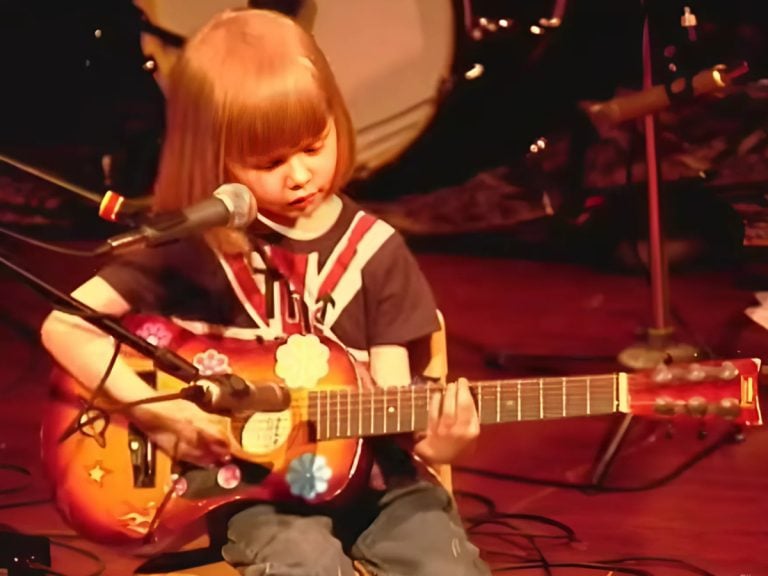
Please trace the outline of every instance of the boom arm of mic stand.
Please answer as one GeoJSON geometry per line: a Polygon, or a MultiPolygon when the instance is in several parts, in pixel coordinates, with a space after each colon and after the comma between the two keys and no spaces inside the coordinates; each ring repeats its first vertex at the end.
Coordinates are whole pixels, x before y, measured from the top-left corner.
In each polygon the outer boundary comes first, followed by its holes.
{"type": "Polygon", "coordinates": [[[58,290],[19,266],[0,256],[0,264],[12,272],[26,284],[45,297],[50,303],[67,305],[76,311],[82,312],[82,318],[94,326],[145,356],[152,359],[159,369],[183,381],[190,382],[199,378],[199,371],[193,364],[169,349],[157,346],[134,334],[121,325],[117,320],[107,317],[80,301],[58,290]]]}

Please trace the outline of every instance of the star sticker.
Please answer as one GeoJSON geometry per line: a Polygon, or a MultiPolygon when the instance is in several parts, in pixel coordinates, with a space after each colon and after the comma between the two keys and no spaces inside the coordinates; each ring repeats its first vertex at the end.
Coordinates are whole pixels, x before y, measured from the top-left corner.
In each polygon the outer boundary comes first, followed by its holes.
{"type": "Polygon", "coordinates": [[[103,485],[103,477],[112,472],[112,471],[107,468],[102,467],[102,461],[98,460],[94,466],[91,469],[87,470],[88,475],[91,480],[99,485],[103,485]]]}

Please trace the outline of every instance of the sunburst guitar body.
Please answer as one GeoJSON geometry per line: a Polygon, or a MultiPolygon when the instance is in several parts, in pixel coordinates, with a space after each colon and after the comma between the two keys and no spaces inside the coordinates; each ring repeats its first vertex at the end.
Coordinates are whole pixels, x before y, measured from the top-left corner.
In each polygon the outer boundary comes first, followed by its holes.
{"type": "MultiPolygon", "coordinates": [[[[233,461],[223,467],[204,469],[177,462],[160,450],[111,403],[91,396],[77,381],[63,373],[54,381],[42,428],[43,462],[55,491],[54,498],[61,515],[79,533],[93,541],[145,550],[167,548],[190,526],[215,508],[240,501],[301,502],[311,505],[334,505],[367,485],[372,458],[365,439],[375,436],[403,434],[426,429],[430,396],[441,391],[438,384],[379,390],[367,386],[358,366],[342,346],[314,335],[295,335],[271,342],[194,335],[166,319],[141,317],[131,326],[139,335],[192,361],[202,375],[234,373],[251,382],[275,382],[290,390],[291,406],[282,412],[258,412],[250,408],[226,414],[234,444],[233,461]]],[[[756,392],[759,362],[752,358],[665,367],[650,372],[503,380],[471,383],[481,424],[605,414],[620,412],[669,417],[724,418],[743,424],[761,424],[756,392]]],[[[175,393],[188,385],[152,368],[150,361],[127,355],[134,368],[162,392],[175,393]]]]}

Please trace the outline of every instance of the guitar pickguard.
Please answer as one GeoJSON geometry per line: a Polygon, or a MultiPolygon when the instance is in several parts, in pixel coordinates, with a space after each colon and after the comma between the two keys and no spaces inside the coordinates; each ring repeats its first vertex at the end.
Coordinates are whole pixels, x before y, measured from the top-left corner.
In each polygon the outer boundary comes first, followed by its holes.
{"type": "Polygon", "coordinates": [[[242,426],[240,443],[244,451],[255,456],[262,456],[278,450],[286,444],[293,428],[293,419],[290,409],[280,412],[261,412],[250,415],[242,426]]]}

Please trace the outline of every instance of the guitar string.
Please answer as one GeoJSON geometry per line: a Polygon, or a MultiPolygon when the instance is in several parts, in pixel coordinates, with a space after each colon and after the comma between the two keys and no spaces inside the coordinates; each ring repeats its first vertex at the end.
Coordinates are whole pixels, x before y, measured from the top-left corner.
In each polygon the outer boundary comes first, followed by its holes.
{"type": "MultiPolygon", "coordinates": [[[[563,414],[562,411],[544,408],[544,414],[543,418],[535,416],[526,417],[531,414],[538,414],[541,410],[525,409],[520,412],[520,418],[513,418],[506,421],[521,421],[543,419],[554,419],[560,417],[573,417],[595,415],[606,415],[614,412],[613,408],[607,411],[608,406],[616,405],[612,398],[605,395],[602,399],[604,403],[603,409],[598,401],[594,412],[581,412],[570,414],[563,414]]],[[[429,405],[425,402],[414,405],[412,409],[408,406],[401,407],[401,412],[372,414],[366,413],[363,419],[363,430],[373,428],[391,420],[397,415],[398,419],[409,418],[412,411],[415,417],[420,418],[429,414],[429,405]]],[[[355,414],[351,417],[346,413],[345,406],[340,412],[336,407],[332,407],[331,411],[322,417],[311,416],[302,422],[309,422],[321,427],[325,424],[337,425],[344,423],[359,431],[359,414],[355,414]]],[[[251,431],[270,430],[274,429],[274,422],[265,421],[261,420],[254,426],[249,427],[251,431]]],[[[506,417],[518,414],[517,408],[504,407],[498,412],[506,417]]],[[[239,424],[247,423],[253,415],[246,417],[233,416],[231,420],[239,424]]],[[[653,401],[639,401],[632,404],[636,406],[652,406],[657,403],[653,401]]],[[[482,423],[491,423],[496,420],[483,420],[482,423]]]]}

